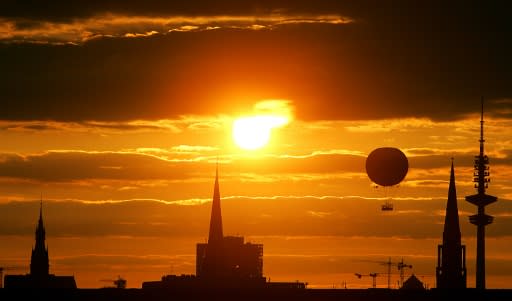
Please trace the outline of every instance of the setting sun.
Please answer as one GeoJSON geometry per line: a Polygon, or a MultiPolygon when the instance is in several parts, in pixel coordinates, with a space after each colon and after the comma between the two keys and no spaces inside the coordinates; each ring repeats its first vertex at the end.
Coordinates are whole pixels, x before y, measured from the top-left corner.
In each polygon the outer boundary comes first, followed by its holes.
{"type": "Polygon", "coordinates": [[[64,0],[27,1],[0,0],[0,185],[0,301],[42,295],[51,300],[69,296],[85,300],[128,300],[203,299],[268,301],[387,300],[444,300],[455,290],[460,299],[512,300],[512,49],[510,11],[506,1],[466,1],[463,6],[447,1],[260,1],[93,1],[77,1],[68,6],[64,0]]]}
{"type": "Polygon", "coordinates": [[[243,117],[236,119],[233,123],[233,130],[232,132],[234,141],[240,148],[248,150],[253,150],[261,148],[268,144],[271,135],[271,131],[273,128],[283,126],[289,122],[288,118],[284,116],[272,116],[259,116],[243,117]]]}

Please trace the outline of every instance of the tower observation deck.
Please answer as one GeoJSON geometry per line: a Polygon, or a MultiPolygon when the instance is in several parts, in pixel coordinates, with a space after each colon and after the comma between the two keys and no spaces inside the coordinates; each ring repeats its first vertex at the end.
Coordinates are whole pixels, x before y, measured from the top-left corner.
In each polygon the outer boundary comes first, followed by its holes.
{"type": "Polygon", "coordinates": [[[480,148],[479,155],[475,156],[474,165],[474,176],[473,181],[477,190],[477,194],[466,196],[465,200],[478,207],[478,213],[469,217],[471,223],[477,226],[477,235],[476,282],[476,288],[481,289],[485,289],[486,286],[485,281],[485,226],[493,222],[493,217],[489,215],[485,214],[485,206],[486,206],[497,201],[497,197],[486,194],[485,192],[490,181],[489,162],[489,158],[484,152],[484,131],[483,108],[483,98],[482,96],[481,105],[480,136],[480,148]]]}

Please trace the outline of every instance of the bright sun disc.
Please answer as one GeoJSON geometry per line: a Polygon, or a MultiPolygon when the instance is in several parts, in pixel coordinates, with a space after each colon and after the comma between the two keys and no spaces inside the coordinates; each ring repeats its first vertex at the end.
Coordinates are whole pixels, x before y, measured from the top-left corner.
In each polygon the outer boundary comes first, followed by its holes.
{"type": "Polygon", "coordinates": [[[268,144],[271,135],[271,131],[273,128],[282,126],[288,123],[288,118],[281,116],[263,115],[265,116],[260,116],[242,117],[235,120],[233,124],[233,138],[235,142],[240,148],[248,150],[253,150],[261,148],[268,144]]]}

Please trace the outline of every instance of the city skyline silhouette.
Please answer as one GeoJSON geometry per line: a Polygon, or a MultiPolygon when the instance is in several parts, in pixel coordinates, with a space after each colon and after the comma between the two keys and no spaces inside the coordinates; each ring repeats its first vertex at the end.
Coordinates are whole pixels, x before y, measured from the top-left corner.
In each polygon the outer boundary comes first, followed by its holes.
{"type": "MultiPolygon", "coordinates": [[[[197,243],[195,275],[176,275],[162,276],[162,282],[155,281],[141,284],[143,288],[160,287],[216,287],[246,287],[261,287],[267,281],[263,274],[263,245],[248,243],[244,244],[244,236],[224,236],[219,179],[219,164],[217,158],[210,218],[209,233],[207,243],[197,243]]],[[[438,261],[436,271],[436,288],[467,288],[466,248],[461,242],[461,236],[457,205],[457,199],[453,158],[451,158],[451,167],[442,244],[438,246],[438,261]]],[[[6,275],[6,288],[43,287],[63,287],[76,288],[75,280],[67,281],[74,277],[49,275],[49,265],[48,248],[45,244],[45,230],[43,220],[43,201],[41,195],[39,215],[35,238],[35,245],[32,251],[30,271],[27,275],[6,275]]],[[[391,157],[386,157],[385,153],[379,154],[380,158],[372,158],[373,170],[369,169],[366,163],[366,169],[369,176],[379,173],[380,180],[385,182],[386,174],[383,170],[390,170],[390,179],[397,182],[393,170],[394,166],[387,161],[394,159],[396,149],[391,149],[391,157]],[[382,164],[382,169],[378,168],[378,164],[382,164]]],[[[413,265],[405,265],[403,259],[398,265],[400,272],[399,288],[404,286],[404,267],[412,269],[413,265]]],[[[483,99],[482,101],[480,151],[480,158],[483,154],[483,99]]],[[[412,287],[418,286],[422,282],[412,273],[407,282],[412,287]]],[[[371,276],[373,280],[372,287],[376,289],[376,278],[380,273],[371,273],[367,275],[356,273],[359,279],[363,276],[371,276]]],[[[391,256],[388,262],[388,289],[390,288],[391,270],[391,256]]],[[[396,172],[403,173],[403,164],[399,162],[396,172]]],[[[479,260],[486,261],[484,257],[477,260],[477,268],[480,264],[479,260]]],[[[476,287],[479,288],[479,280],[477,276],[476,287]]],[[[295,285],[290,281],[286,286],[295,285]]],[[[422,284],[426,289],[429,284],[422,284]]],[[[378,149],[384,151],[390,151],[389,149],[378,149]]],[[[405,177],[402,173],[400,180],[405,177]]]]}
{"type": "Polygon", "coordinates": [[[99,289],[123,278],[129,290],[171,275],[233,279],[234,274],[276,283],[307,284],[307,289],[369,289],[398,291],[410,276],[409,287],[417,287],[420,280],[427,288],[452,287],[512,289],[512,126],[511,43],[506,7],[501,4],[459,5],[437,1],[425,3],[354,1],[232,1],[172,3],[167,1],[153,0],[144,2],[73,3],[58,1],[31,4],[8,2],[0,11],[0,275],[72,275],[78,289],[99,289]],[[380,158],[382,166],[371,163],[372,154],[380,158]],[[38,219],[41,193],[44,208],[38,219]]]}

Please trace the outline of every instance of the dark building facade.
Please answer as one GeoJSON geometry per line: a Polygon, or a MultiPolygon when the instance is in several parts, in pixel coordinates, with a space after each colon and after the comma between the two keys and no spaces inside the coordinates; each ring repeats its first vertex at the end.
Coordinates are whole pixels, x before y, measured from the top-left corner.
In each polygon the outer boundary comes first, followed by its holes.
{"type": "Polygon", "coordinates": [[[461,233],[459,223],[456,189],[455,183],[454,166],[452,161],[449,187],[443,235],[443,243],[438,246],[438,261],[436,271],[436,288],[466,288],[466,246],[461,244],[461,233]]]}
{"type": "Polygon", "coordinates": [[[4,280],[5,284],[5,288],[76,288],[76,284],[74,276],[56,276],[49,273],[49,260],[48,249],[45,243],[45,231],[42,212],[42,204],[41,202],[39,219],[35,234],[35,245],[32,251],[30,267],[30,274],[24,275],[6,275],[4,280]]]}
{"type": "Polygon", "coordinates": [[[264,281],[263,274],[263,245],[259,244],[244,243],[244,237],[226,236],[223,235],[222,217],[221,210],[220,193],[217,170],[215,181],[209,232],[208,243],[198,243],[196,249],[196,275],[201,279],[212,281],[227,279],[243,279],[247,280],[264,281]]]}
{"type": "Polygon", "coordinates": [[[221,249],[221,257],[214,253],[215,261],[210,258],[211,245],[202,243],[197,244],[196,255],[196,275],[201,278],[211,278],[215,279],[220,278],[258,279],[263,279],[263,245],[259,244],[244,243],[244,237],[231,236],[227,236],[223,238],[221,249]]]}
{"type": "Polygon", "coordinates": [[[205,288],[234,290],[245,289],[266,289],[289,290],[306,289],[306,284],[302,282],[267,282],[263,274],[263,245],[244,242],[244,237],[234,236],[224,236],[223,232],[218,172],[217,168],[215,180],[210,222],[209,235],[207,243],[197,243],[196,248],[196,275],[164,275],[160,281],[149,281],[142,284],[142,289],[169,289],[191,291],[201,290],[205,288]]]}

